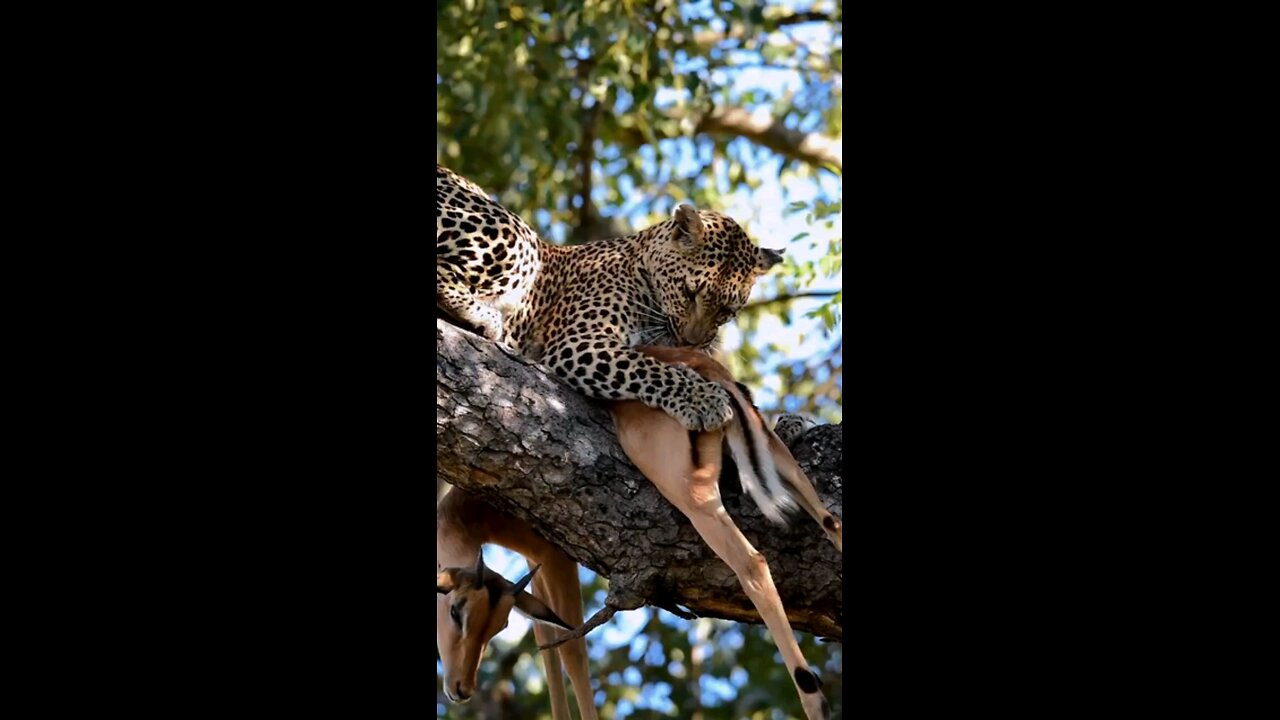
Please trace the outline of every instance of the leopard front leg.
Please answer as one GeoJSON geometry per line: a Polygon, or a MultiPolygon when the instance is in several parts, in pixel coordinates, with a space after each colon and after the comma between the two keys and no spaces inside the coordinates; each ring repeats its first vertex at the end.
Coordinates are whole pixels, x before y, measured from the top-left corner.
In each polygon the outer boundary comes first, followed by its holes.
{"type": "Polygon", "coordinates": [[[716,429],[732,419],[730,397],[718,384],[706,380],[688,367],[665,364],[613,340],[577,338],[567,342],[554,342],[548,346],[542,360],[558,375],[588,397],[607,400],[638,399],[651,407],[665,411],[689,430],[700,431],[716,429]]]}
{"type": "Polygon", "coordinates": [[[499,311],[481,300],[475,295],[465,277],[452,265],[437,261],[437,304],[451,314],[476,328],[481,335],[494,342],[500,342],[503,337],[503,320],[499,311]]]}

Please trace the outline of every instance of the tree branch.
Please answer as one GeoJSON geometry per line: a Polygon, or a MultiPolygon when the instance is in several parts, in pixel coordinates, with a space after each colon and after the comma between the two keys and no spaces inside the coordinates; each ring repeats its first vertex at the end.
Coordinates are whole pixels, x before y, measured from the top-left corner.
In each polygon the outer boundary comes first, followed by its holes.
{"type": "Polygon", "coordinates": [[[584,111],[583,138],[578,152],[579,170],[579,195],[581,202],[578,213],[578,222],[570,231],[569,244],[578,244],[599,239],[617,237],[624,234],[618,226],[614,218],[601,215],[591,195],[593,184],[594,143],[596,138],[597,125],[603,105],[597,102],[584,111]]]}
{"type": "Polygon", "coordinates": [[[841,291],[807,291],[790,294],[783,294],[772,298],[751,302],[742,307],[741,312],[745,312],[774,304],[786,303],[797,299],[813,297],[833,297],[841,291]]]}
{"type": "MultiPolygon", "coordinates": [[[[823,22],[834,23],[838,22],[835,17],[827,13],[807,11],[778,18],[766,19],[763,29],[767,32],[781,27],[812,22],[823,22]]],[[[742,23],[733,23],[726,32],[707,30],[694,33],[693,39],[696,44],[705,48],[716,45],[727,40],[739,40],[746,36],[747,27],[742,23]]]]}
{"type": "Polygon", "coordinates": [[[798,65],[787,65],[761,62],[763,63],[742,63],[731,65],[714,65],[713,70],[728,72],[735,72],[761,69],[796,72],[800,73],[807,72],[830,72],[836,75],[842,75],[842,71],[835,70],[829,67],[817,67],[798,65]]]}
{"type": "Polygon", "coordinates": [[[580,626],[569,632],[557,636],[553,641],[539,646],[539,650],[545,650],[554,648],[571,640],[583,637],[592,630],[611,619],[619,609],[607,604],[589,618],[580,626]]]}
{"type": "MultiPolygon", "coordinates": [[[[842,172],[842,147],[840,141],[817,132],[809,133],[790,129],[764,109],[752,113],[740,107],[717,109],[697,119],[694,125],[694,133],[730,138],[743,137],[757,144],[768,148],[788,158],[802,161],[817,167],[829,165],[842,172]]],[[[649,143],[642,132],[634,128],[621,133],[620,140],[635,148],[649,143]]],[[[663,135],[655,128],[659,140],[681,136],[677,134],[663,135]]],[[[687,119],[675,113],[667,113],[671,119],[682,121],[687,119]]]]}
{"type": "Polygon", "coordinates": [[[821,12],[806,11],[797,13],[779,18],[773,21],[778,27],[811,22],[827,22],[832,23],[837,22],[834,16],[827,13],[821,12]]]}
{"type": "Polygon", "coordinates": [[[580,206],[578,210],[578,222],[571,230],[570,244],[582,243],[596,238],[591,235],[597,225],[598,213],[590,195],[593,189],[592,170],[594,159],[594,145],[599,116],[603,105],[587,92],[586,84],[590,77],[590,72],[594,65],[594,59],[580,61],[577,69],[579,87],[582,91],[583,107],[582,137],[577,152],[580,206]],[[589,98],[593,100],[590,108],[584,106],[589,98]]]}
{"type": "MultiPolygon", "coordinates": [[[[683,607],[700,616],[754,623],[762,622],[729,567],[711,552],[689,523],[632,465],[618,444],[609,413],[601,403],[590,401],[525,358],[437,319],[437,471],[447,482],[531,523],[538,532],[578,562],[610,580],[610,606],[628,608],[645,603],[671,610],[683,607]]],[[[798,516],[789,527],[769,524],[731,478],[721,482],[726,510],[765,558],[794,628],[826,637],[842,638],[842,574],[839,555],[808,516],[798,516]]],[[[842,425],[824,425],[809,430],[792,445],[794,454],[834,514],[841,514],[842,468],[842,425]]]]}
{"type": "Polygon", "coordinates": [[[703,118],[697,125],[698,132],[715,135],[744,137],[787,157],[798,159],[815,166],[829,164],[842,171],[842,147],[839,141],[817,133],[806,133],[788,128],[766,111],[750,112],[741,108],[717,109],[703,118]]]}

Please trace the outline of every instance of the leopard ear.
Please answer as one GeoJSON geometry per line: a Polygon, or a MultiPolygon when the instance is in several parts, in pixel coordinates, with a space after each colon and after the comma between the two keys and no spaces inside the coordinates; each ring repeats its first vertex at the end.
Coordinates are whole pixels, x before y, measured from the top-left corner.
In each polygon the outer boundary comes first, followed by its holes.
{"type": "Polygon", "coordinates": [[[759,248],[757,255],[757,263],[755,269],[756,275],[762,275],[766,273],[775,265],[782,262],[785,249],[780,249],[776,250],[767,248],[759,248]]]}
{"type": "Polygon", "coordinates": [[[701,245],[705,238],[705,228],[699,213],[693,205],[685,203],[677,207],[672,215],[676,227],[674,236],[677,246],[684,251],[692,250],[701,245]]]}

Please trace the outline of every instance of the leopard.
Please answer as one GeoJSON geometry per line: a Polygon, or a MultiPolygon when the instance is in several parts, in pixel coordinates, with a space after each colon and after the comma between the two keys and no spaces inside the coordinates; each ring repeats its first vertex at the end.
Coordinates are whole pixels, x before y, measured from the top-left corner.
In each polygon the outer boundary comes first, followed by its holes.
{"type": "Polygon", "coordinates": [[[438,163],[436,187],[437,227],[437,309],[486,338],[542,365],[583,395],[602,401],[638,400],[673,417],[690,432],[719,429],[734,417],[728,392],[684,364],[666,364],[635,349],[639,345],[691,347],[710,354],[720,331],[744,307],[758,279],[783,260],[783,250],[757,247],[733,218],[712,210],[700,210],[687,201],[676,206],[670,218],[629,235],[561,246],[544,241],[520,216],[503,206],[475,183],[438,163]]]}

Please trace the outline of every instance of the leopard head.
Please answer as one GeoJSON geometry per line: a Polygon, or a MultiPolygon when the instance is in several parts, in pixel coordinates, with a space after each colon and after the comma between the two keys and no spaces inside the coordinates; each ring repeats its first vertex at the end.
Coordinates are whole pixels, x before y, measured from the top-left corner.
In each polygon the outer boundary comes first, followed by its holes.
{"type": "Polygon", "coordinates": [[[747,301],[757,279],[782,260],[782,251],[756,247],[733,219],[717,212],[699,211],[688,203],[676,208],[672,218],[644,233],[648,236],[644,259],[652,291],[665,317],[670,344],[706,347],[714,340],[720,327],[732,319],[747,301]]]}

